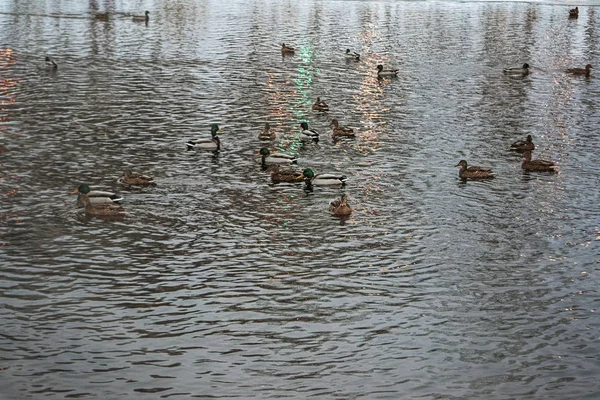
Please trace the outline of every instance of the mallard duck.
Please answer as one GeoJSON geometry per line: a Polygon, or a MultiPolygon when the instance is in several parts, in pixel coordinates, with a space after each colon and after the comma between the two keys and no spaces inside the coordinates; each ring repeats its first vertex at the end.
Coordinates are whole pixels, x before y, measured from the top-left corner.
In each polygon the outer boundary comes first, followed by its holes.
{"type": "Polygon", "coordinates": [[[117,181],[124,186],[156,186],[156,184],[153,177],[151,176],[133,172],[128,169],[123,172],[122,176],[117,181]]]}
{"type": "Polygon", "coordinates": [[[494,178],[494,174],[490,168],[485,168],[476,166],[472,166],[468,167],[466,160],[461,160],[456,166],[460,166],[461,168],[459,171],[459,177],[463,180],[477,180],[490,179],[494,178]]]}
{"type": "Polygon", "coordinates": [[[265,125],[264,129],[259,133],[258,138],[260,140],[272,140],[276,138],[276,134],[275,132],[270,130],[270,124],[267,122],[265,125]]]}
{"type": "Polygon", "coordinates": [[[265,147],[260,149],[259,153],[262,157],[261,158],[261,164],[264,170],[267,166],[271,165],[288,164],[292,164],[297,162],[297,157],[295,156],[283,153],[271,153],[269,149],[265,147]]]}
{"type": "Polygon", "coordinates": [[[303,174],[307,186],[336,186],[338,187],[344,185],[347,178],[345,175],[327,174],[319,174],[315,175],[311,168],[305,168],[303,174]]]}
{"type": "Polygon", "coordinates": [[[515,142],[511,144],[511,149],[515,151],[518,151],[522,152],[528,150],[534,150],[535,147],[533,142],[532,141],[532,136],[528,135],[526,139],[527,140],[520,140],[515,142]]]}
{"type": "Polygon", "coordinates": [[[115,204],[124,199],[117,194],[112,192],[91,190],[88,184],[82,184],[70,194],[77,194],[78,198],[77,200],[80,205],[86,205],[95,206],[105,204],[115,204]]]}
{"type": "Polygon", "coordinates": [[[309,129],[307,124],[306,122],[302,122],[299,126],[303,129],[302,133],[302,137],[316,141],[320,140],[319,139],[319,132],[313,129],[309,129]]]}
{"type": "Polygon", "coordinates": [[[332,135],[338,137],[343,136],[350,137],[354,137],[355,135],[352,128],[344,126],[339,125],[339,123],[337,119],[333,119],[330,125],[333,129],[332,135]]]}
{"type": "Polygon", "coordinates": [[[48,56],[46,56],[45,59],[45,67],[49,69],[57,69],[58,65],[48,56]]]}
{"type": "Polygon", "coordinates": [[[318,96],[316,101],[312,106],[312,110],[318,111],[322,112],[329,111],[329,107],[325,102],[320,99],[318,96]]]}
{"type": "Polygon", "coordinates": [[[128,216],[125,210],[120,204],[111,204],[109,203],[92,205],[92,204],[84,202],[85,206],[85,213],[89,215],[100,216],[123,217],[128,216]]]}
{"type": "Polygon", "coordinates": [[[358,61],[360,60],[360,56],[359,54],[355,52],[351,52],[351,50],[350,49],[346,49],[346,58],[350,60],[354,60],[358,61]]]}
{"type": "Polygon", "coordinates": [[[339,199],[336,199],[330,202],[329,209],[334,215],[342,216],[346,216],[351,214],[353,210],[347,203],[347,194],[342,194],[339,199]]]}
{"type": "Polygon", "coordinates": [[[509,75],[525,75],[529,74],[529,69],[530,67],[528,63],[524,63],[521,67],[505,68],[503,69],[503,73],[509,75]]]}
{"type": "Polygon", "coordinates": [[[146,10],[144,16],[133,16],[132,19],[135,22],[143,22],[148,23],[149,21],[149,16],[150,12],[146,10]]]}
{"type": "Polygon", "coordinates": [[[282,43],[281,50],[282,54],[292,54],[296,51],[295,50],[293,47],[287,46],[286,47],[285,43],[282,43]]]}
{"type": "Polygon", "coordinates": [[[216,151],[220,151],[220,140],[218,136],[217,137],[217,132],[220,130],[217,124],[211,124],[211,138],[202,138],[194,140],[188,141],[186,144],[188,150],[196,149],[200,149],[216,151]]]}
{"type": "Polygon", "coordinates": [[[383,65],[379,64],[381,65],[377,65],[378,74],[377,72],[378,77],[396,77],[398,73],[399,69],[384,69],[383,65]]]}
{"type": "Polygon", "coordinates": [[[592,66],[591,64],[587,64],[584,68],[571,68],[566,70],[566,72],[571,74],[578,75],[584,75],[589,78],[591,72],[592,66]]]}
{"type": "Polygon", "coordinates": [[[569,17],[573,18],[577,18],[579,14],[578,6],[574,8],[569,10],[569,17]]]}
{"type": "Polygon", "coordinates": [[[527,150],[523,152],[524,161],[522,163],[522,169],[527,171],[546,172],[556,172],[556,167],[552,161],[542,160],[539,159],[535,160],[531,160],[532,154],[531,150],[527,150]]]}
{"type": "Polygon", "coordinates": [[[271,170],[271,178],[273,183],[296,183],[304,181],[304,175],[296,171],[288,169],[281,169],[279,165],[274,165],[271,170]]]}

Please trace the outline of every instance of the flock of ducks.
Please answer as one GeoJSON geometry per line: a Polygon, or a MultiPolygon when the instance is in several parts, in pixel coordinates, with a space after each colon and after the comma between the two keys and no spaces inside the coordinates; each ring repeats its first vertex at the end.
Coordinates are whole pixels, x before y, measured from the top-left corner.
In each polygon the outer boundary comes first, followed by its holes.
{"type": "MultiPolygon", "coordinates": [[[[315,186],[343,187],[347,179],[346,175],[323,173],[317,174],[309,167],[300,172],[290,167],[297,163],[298,157],[286,153],[272,152],[266,147],[262,147],[258,153],[261,157],[261,166],[263,170],[269,172],[273,183],[304,183],[309,191],[315,186]]],[[[78,195],[78,204],[85,208],[86,214],[100,216],[126,216],[126,212],[119,203],[123,199],[117,194],[112,192],[91,190],[88,184],[82,184],[71,193],[78,195]]],[[[526,171],[541,172],[558,172],[553,161],[532,159],[532,152],[535,148],[531,134],[524,139],[511,144],[511,150],[522,153],[522,169],[526,171]]],[[[219,128],[218,124],[211,124],[211,136],[190,140],[185,143],[188,150],[206,150],[217,152],[221,150],[221,142],[218,136],[219,128]]],[[[491,168],[475,166],[469,166],[466,160],[460,160],[456,166],[460,167],[459,178],[464,181],[493,179],[495,175],[491,168]]],[[[151,176],[126,170],[117,181],[125,188],[155,186],[155,179],[151,176]]],[[[347,216],[353,213],[345,193],[333,201],[329,205],[330,212],[338,216],[347,216]]],[[[350,127],[342,126],[337,119],[331,119],[332,139],[344,137],[355,138],[354,130],[350,127]]],[[[319,132],[309,127],[307,122],[300,122],[302,130],[301,136],[303,140],[318,142],[320,136],[319,132]]],[[[525,62],[521,67],[507,68],[503,69],[503,73],[508,75],[523,76],[530,74],[530,66],[525,62]]],[[[272,131],[268,121],[258,136],[259,141],[276,140],[276,133],[272,131]]],[[[380,64],[376,66],[378,78],[398,76],[398,69],[386,69],[380,64]]],[[[583,68],[567,68],[566,73],[589,77],[592,66],[588,64],[583,68]]],[[[328,112],[330,106],[318,96],[311,109],[317,112],[328,112]]],[[[282,43],[281,52],[283,56],[295,54],[295,48],[282,43]]],[[[345,55],[348,60],[360,61],[360,54],[347,49],[345,55]]],[[[134,16],[132,21],[148,23],[150,14],[147,10],[144,16],[134,16]]],[[[46,67],[55,70],[59,67],[54,60],[47,56],[45,57],[46,67]]],[[[569,17],[578,17],[578,7],[569,11],[569,17]]],[[[97,13],[97,18],[103,19],[108,17],[97,13]]]]}

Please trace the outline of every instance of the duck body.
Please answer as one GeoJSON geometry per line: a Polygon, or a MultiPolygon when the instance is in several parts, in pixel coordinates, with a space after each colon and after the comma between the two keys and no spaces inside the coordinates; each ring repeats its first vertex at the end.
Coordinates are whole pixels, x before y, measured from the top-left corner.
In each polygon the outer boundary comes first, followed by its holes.
{"type": "Polygon", "coordinates": [[[522,169],[526,171],[543,172],[557,172],[554,162],[540,159],[536,160],[532,160],[532,154],[530,150],[523,151],[523,157],[525,158],[522,163],[522,169]]]}
{"type": "Polygon", "coordinates": [[[528,135],[526,139],[517,141],[511,144],[511,148],[512,150],[522,152],[528,150],[533,150],[535,149],[535,145],[532,141],[532,136],[528,135]]]}
{"type": "Polygon", "coordinates": [[[45,59],[45,67],[48,69],[56,70],[58,66],[57,63],[48,56],[46,56],[45,59]]]}
{"type": "Polygon", "coordinates": [[[320,99],[318,96],[316,101],[312,106],[312,110],[322,112],[329,111],[329,107],[325,102],[320,99]]]}
{"type": "Polygon", "coordinates": [[[146,10],[144,16],[133,16],[132,19],[135,22],[144,22],[147,24],[149,21],[149,16],[150,12],[146,10]]]}
{"type": "Polygon", "coordinates": [[[149,175],[146,175],[134,172],[128,169],[124,171],[122,175],[118,181],[120,183],[124,186],[156,186],[156,184],[153,177],[149,175]]]}
{"type": "Polygon", "coordinates": [[[302,129],[302,138],[305,139],[309,139],[318,142],[320,136],[319,132],[313,129],[309,129],[307,122],[303,122],[299,125],[302,129]]]}
{"type": "Polygon", "coordinates": [[[331,202],[329,206],[329,210],[335,215],[340,216],[346,216],[351,214],[353,210],[347,203],[347,198],[346,194],[342,194],[339,199],[336,199],[331,202]]]}
{"type": "Polygon", "coordinates": [[[351,50],[350,49],[346,49],[346,59],[351,60],[359,61],[360,59],[360,54],[359,54],[355,52],[351,52],[351,50]]]}
{"type": "Polygon", "coordinates": [[[276,138],[276,133],[270,129],[270,124],[265,122],[265,126],[263,130],[259,133],[258,138],[260,140],[272,140],[276,138]]]}
{"type": "Polygon", "coordinates": [[[529,68],[530,68],[529,64],[525,63],[524,63],[522,67],[505,68],[503,69],[503,73],[509,75],[525,75],[529,74],[529,68]]]}
{"type": "Polygon", "coordinates": [[[332,134],[335,137],[355,137],[355,135],[353,129],[349,127],[339,125],[339,121],[337,119],[333,119],[330,125],[333,129],[332,134]]]}
{"type": "Polygon", "coordinates": [[[466,160],[461,160],[456,166],[460,166],[459,175],[460,179],[465,180],[478,180],[493,179],[494,175],[491,169],[489,168],[474,166],[468,166],[466,160]]]}
{"type": "Polygon", "coordinates": [[[571,68],[566,70],[566,73],[569,73],[575,75],[584,75],[589,78],[591,72],[592,66],[591,64],[587,64],[584,68],[571,68]]]}
{"type": "Polygon", "coordinates": [[[310,187],[313,186],[319,186],[340,187],[344,185],[347,178],[345,175],[331,174],[315,174],[309,167],[303,171],[303,175],[305,179],[306,185],[310,187]]]}
{"type": "Polygon", "coordinates": [[[281,169],[279,165],[275,165],[272,169],[271,174],[271,178],[273,183],[296,183],[304,181],[304,176],[302,173],[289,169],[281,169]]]}
{"type": "Polygon", "coordinates": [[[295,49],[293,47],[287,46],[286,47],[285,43],[282,43],[281,49],[281,53],[284,55],[290,55],[295,53],[295,49]]]}
{"type": "Polygon", "coordinates": [[[378,74],[377,72],[378,77],[397,77],[398,71],[400,70],[396,69],[384,69],[383,65],[379,64],[381,65],[377,65],[378,74]]]}
{"type": "Polygon", "coordinates": [[[211,124],[211,138],[201,138],[193,140],[186,142],[187,149],[190,150],[197,149],[204,150],[219,151],[221,144],[219,137],[217,136],[217,132],[220,130],[217,124],[211,124]]]}

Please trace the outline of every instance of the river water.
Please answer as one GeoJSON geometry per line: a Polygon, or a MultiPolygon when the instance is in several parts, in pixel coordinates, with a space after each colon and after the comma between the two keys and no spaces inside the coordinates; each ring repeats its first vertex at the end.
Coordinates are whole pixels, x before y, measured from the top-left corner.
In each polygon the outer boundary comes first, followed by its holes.
{"type": "Polygon", "coordinates": [[[579,19],[566,18],[573,3],[532,2],[453,2],[217,0],[64,1],[4,0],[0,4],[0,399],[254,398],[393,399],[599,399],[600,212],[598,154],[600,147],[600,71],[588,78],[566,75],[566,67],[600,66],[600,9],[579,2],[579,19]],[[299,168],[346,174],[349,180],[344,188],[306,190],[301,184],[273,184],[260,167],[257,151],[264,146],[299,155],[299,168]],[[81,183],[121,192],[126,219],[87,218],[70,192],[81,183]],[[519,154],[509,152],[510,143],[531,134],[536,146],[534,157],[555,160],[559,174],[523,173],[519,154]],[[460,159],[493,168],[496,180],[461,183],[455,166],[460,159]],[[210,136],[210,124],[220,124],[221,152],[185,151],[187,139],[210,136]],[[156,176],[156,188],[122,189],[116,180],[126,168],[156,176]],[[328,202],[345,192],[355,212],[344,220],[329,214],[328,202]],[[355,128],[357,139],[332,141],[329,124],[333,117],[355,128]],[[299,123],[305,121],[322,132],[319,143],[301,142],[299,123]],[[533,72],[524,78],[503,75],[502,68],[530,63],[533,72]],[[259,142],[256,135],[267,121],[279,135],[273,142],[259,142]],[[376,64],[399,68],[398,78],[377,80],[376,64]],[[319,114],[309,108],[318,96],[330,103],[330,112],[319,114]],[[281,42],[297,47],[295,56],[281,57],[281,42]],[[344,59],[346,47],[362,54],[359,62],[344,59]],[[43,67],[46,54],[59,64],[56,71],[43,67]],[[149,9],[149,24],[131,21],[149,9]],[[108,21],[95,17],[108,11],[108,21]]]}

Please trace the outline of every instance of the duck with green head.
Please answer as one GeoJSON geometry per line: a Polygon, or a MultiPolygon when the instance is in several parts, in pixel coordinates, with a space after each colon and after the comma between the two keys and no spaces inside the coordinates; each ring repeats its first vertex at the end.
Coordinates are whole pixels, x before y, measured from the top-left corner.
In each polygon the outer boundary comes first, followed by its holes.
{"type": "Polygon", "coordinates": [[[459,175],[460,179],[464,181],[469,180],[480,180],[493,179],[494,175],[491,169],[482,167],[474,166],[469,166],[465,160],[461,160],[456,166],[461,168],[459,171],[459,175]]]}
{"type": "Polygon", "coordinates": [[[198,149],[203,150],[220,151],[221,143],[219,138],[216,133],[220,130],[218,124],[211,124],[211,138],[202,138],[188,141],[186,144],[188,150],[198,149]]]}
{"type": "Polygon", "coordinates": [[[377,69],[378,71],[377,76],[380,77],[397,77],[399,69],[384,69],[383,65],[379,64],[381,65],[377,65],[377,69]]]}
{"type": "Polygon", "coordinates": [[[297,157],[289,154],[283,153],[271,153],[269,149],[265,147],[262,147],[259,152],[261,156],[261,165],[263,169],[267,169],[271,165],[284,165],[295,164],[297,161],[297,157]]]}
{"type": "Polygon", "coordinates": [[[325,174],[315,174],[311,168],[305,168],[303,174],[307,187],[318,186],[340,187],[344,185],[347,179],[346,175],[332,174],[327,173],[325,174]]]}
{"type": "Polygon", "coordinates": [[[320,136],[319,132],[314,129],[309,129],[307,122],[303,122],[299,125],[302,129],[302,138],[305,139],[309,139],[314,141],[317,142],[319,141],[319,136],[320,136]]]}
{"type": "Polygon", "coordinates": [[[529,74],[529,69],[530,67],[528,63],[524,63],[521,67],[503,68],[503,73],[507,75],[514,75],[523,76],[529,74]]]}
{"type": "Polygon", "coordinates": [[[88,184],[80,184],[78,188],[71,192],[71,194],[77,194],[78,196],[77,200],[79,204],[84,205],[88,203],[93,206],[101,204],[114,204],[119,202],[123,200],[123,198],[114,192],[91,190],[88,184]]]}

